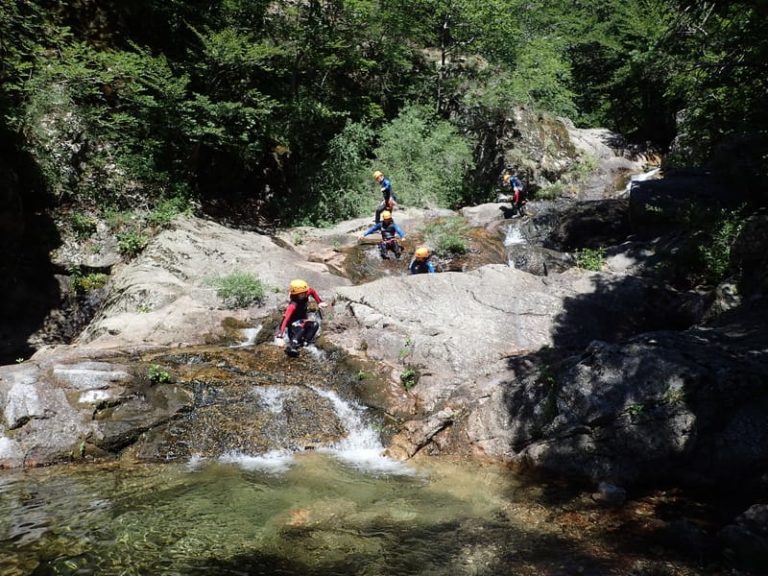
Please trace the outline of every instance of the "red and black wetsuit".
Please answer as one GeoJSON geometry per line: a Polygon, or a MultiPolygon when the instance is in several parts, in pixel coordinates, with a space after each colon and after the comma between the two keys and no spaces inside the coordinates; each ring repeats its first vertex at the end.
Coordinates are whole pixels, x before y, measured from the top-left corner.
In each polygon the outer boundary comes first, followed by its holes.
{"type": "Polygon", "coordinates": [[[278,336],[282,337],[287,327],[294,322],[298,320],[302,320],[307,318],[308,306],[310,295],[319,305],[322,301],[320,296],[313,288],[309,288],[307,293],[299,295],[291,295],[289,304],[285,312],[279,329],[278,336]]]}

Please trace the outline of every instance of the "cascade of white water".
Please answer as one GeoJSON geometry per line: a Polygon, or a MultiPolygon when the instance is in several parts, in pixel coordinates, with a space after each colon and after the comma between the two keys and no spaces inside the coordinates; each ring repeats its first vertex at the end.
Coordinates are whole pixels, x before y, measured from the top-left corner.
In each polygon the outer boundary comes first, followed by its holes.
{"type": "Polygon", "coordinates": [[[320,451],[332,454],[341,460],[356,467],[367,471],[403,474],[412,474],[411,470],[400,462],[391,459],[383,455],[384,447],[380,442],[378,434],[364,422],[363,414],[365,410],[364,406],[344,400],[333,391],[324,390],[311,386],[316,393],[330,401],[337,415],[347,430],[347,436],[332,446],[321,448],[320,451]]]}
{"type": "Polygon", "coordinates": [[[255,342],[256,338],[263,328],[261,324],[257,326],[252,328],[247,328],[242,330],[245,339],[241,343],[231,346],[235,348],[240,348],[252,346],[255,342]]]}
{"type": "MultiPolygon", "coordinates": [[[[363,416],[366,408],[356,403],[344,400],[336,392],[309,386],[317,395],[328,400],[347,433],[344,438],[330,446],[318,447],[317,452],[329,454],[342,461],[366,472],[397,474],[413,474],[412,470],[401,463],[383,455],[384,447],[380,441],[377,432],[366,423],[363,416]]],[[[231,453],[221,457],[220,461],[236,464],[245,469],[277,474],[287,471],[294,462],[294,453],[288,450],[273,450],[256,456],[239,453],[231,453]]],[[[254,388],[254,392],[263,408],[274,414],[282,413],[285,401],[297,393],[295,388],[279,386],[260,386],[254,388]]]]}
{"type": "Polygon", "coordinates": [[[659,168],[655,168],[649,171],[639,174],[635,174],[631,176],[629,181],[628,181],[623,194],[629,194],[631,190],[632,186],[635,182],[640,182],[648,180],[653,179],[658,175],[661,169],[659,168]]]}
{"type": "Polygon", "coordinates": [[[510,224],[507,228],[507,230],[504,241],[504,245],[507,247],[513,245],[526,244],[527,242],[522,233],[518,225],[514,224],[510,224]]]}

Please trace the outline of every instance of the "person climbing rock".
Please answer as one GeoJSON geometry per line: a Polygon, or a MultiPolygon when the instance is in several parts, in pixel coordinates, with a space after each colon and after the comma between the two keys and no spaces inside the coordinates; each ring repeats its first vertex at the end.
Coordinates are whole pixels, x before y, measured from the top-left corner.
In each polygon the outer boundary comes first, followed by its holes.
{"type": "Polygon", "coordinates": [[[425,246],[421,246],[416,249],[413,258],[410,263],[409,268],[410,273],[412,274],[435,273],[435,269],[433,264],[431,261],[431,251],[425,246]]]}
{"type": "Polygon", "coordinates": [[[295,279],[289,283],[289,304],[285,311],[280,325],[274,338],[283,338],[287,329],[288,337],[288,347],[285,351],[290,354],[297,354],[299,347],[312,343],[319,329],[318,319],[308,319],[309,313],[308,307],[310,295],[321,309],[325,304],[319,295],[305,280],[295,279]]]}
{"type": "Polygon", "coordinates": [[[359,240],[363,240],[367,236],[377,231],[380,231],[382,240],[379,244],[379,249],[382,259],[388,259],[388,253],[391,249],[397,259],[401,257],[402,247],[398,241],[397,236],[404,240],[405,234],[401,228],[394,222],[390,211],[384,210],[381,214],[381,222],[376,223],[369,228],[364,234],[359,237],[359,240]]]}
{"type": "Polygon", "coordinates": [[[381,171],[377,170],[373,173],[374,180],[380,185],[380,189],[383,199],[382,201],[376,209],[374,223],[380,223],[382,212],[386,210],[392,212],[394,209],[397,198],[392,191],[391,183],[389,179],[385,177],[381,171]]]}

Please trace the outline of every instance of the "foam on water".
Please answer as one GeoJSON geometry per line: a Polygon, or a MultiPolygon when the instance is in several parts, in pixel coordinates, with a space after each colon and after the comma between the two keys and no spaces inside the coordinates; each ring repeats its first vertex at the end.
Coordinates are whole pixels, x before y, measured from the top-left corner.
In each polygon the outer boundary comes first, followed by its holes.
{"type": "Polygon", "coordinates": [[[347,430],[347,436],[331,446],[319,448],[318,451],[331,454],[344,462],[364,471],[382,473],[406,475],[413,475],[414,471],[400,462],[394,460],[383,455],[384,447],[381,443],[378,434],[371,427],[366,425],[362,417],[366,408],[355,403],[345,401],[333,391],[324,390],[311,386],[316,393],[330,401],[337,415],[347,430]]]}
{"type": "Polygon", "coordinates": [[[218,460],[222,462],[236,465],[243,469],[250,471],[259,471],[271,474],[281,474],[286,472],[290,469],[294,462],[294,453],[284,450],[275,450],[259,455],[247,455],[239,453],[231,453],[223,455],[218,460]]]}
{"type": "Polygon", "coordinates": [[[523,236],[519,226],[512,224],[510,224],[507,229],[504,241],[504,245],[507,246],[523,244],[527,243],[526,239],[523,236]]]}
{"type": "Polygon", "coordinates": [[[235,348],[240,348],[252,346],[255,342],[256,338],[261,331],[263,327],[262,325],[255,326],[257,327],[243,329],[243,335],[245,339],[244,341],[231,347],[235,348]]]}
{"type": "Polygon", "coordinates": [[[258,396],[266,409],[272,413],[277,414],[283,410],[283,404],[285,399],[295,394],[295,390],[290,388],[269,385],[267,386],[261,386],[254,388],[254,394],[258,396]]]}

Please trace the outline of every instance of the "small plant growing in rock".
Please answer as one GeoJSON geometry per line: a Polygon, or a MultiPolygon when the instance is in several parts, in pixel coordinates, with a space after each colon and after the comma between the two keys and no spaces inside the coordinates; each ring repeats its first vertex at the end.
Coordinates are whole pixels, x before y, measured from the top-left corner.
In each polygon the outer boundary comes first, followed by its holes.
{"type": "Polygon", "coordinates": [[[645,408],[643,404],[638,403],[634,403],[627,407],[627,412],[632,420],[640,416],[644,412],[645,408]]]}
{"type": "Polygon", "coordinates": [[[218,297],[221,298],[225,305],[230,308],[244,308],[254,304],[261,304],[264,300],[265,291],[264,286],[260,280],[254,275],[247,273],[236,272],[231,274],[214,279],[211,283],[216,287],[218,297]]]}
{"type": "Polygon", "coordinates": [[[605,249],[601,247],[594,249],[587,248],[577,251],[575,255],[576,263],[579,268],[592,271],[600,271],[604,265],[606,260],[605,249]]]}
{"type": "Polygon", "coordinates": [[[190,207],[187,200],[181,196],[177,196],[160,201],[150,213],[147,217],[147,222],[152,226],[160,228],[165,228],[169,226],[174,217],[180,214],[190,212],[190,207]]]}
{"type": "Polygon", "coordinates": [[[130,229],[120,232],[116,235],[119,252],[123,255],[131,258],[137,256],[145,247],[149,240],[147,236],[137,229],[130,229]]]}
{"type": "Polygon", "coordinates": [[[107,283],[109,276],[103,273],[90,273],[83,275],[79,268],[71,272],[72,288],[76,294],[83,294],[102,288],[107,283]]]}
{"type": "Polygon", "coordinates": [[[148,370],[148,377],[150,381],[155,384],[163,384],[172,382],[171,374],[160,366],[156,364],[151,364],[148,370]]]}
{"type": "Polygon", "coordinates": [[[79,212],[75,212],[70,217],[70,221],[73,233],[78,240],[83,240],[89,237],[96,231],[97,223],[96,219],[94,217],[79,212]]]}
{"type": "Polygon", "coordinates": [[[401,384],[406,391],[410,391],[418,382],[420,377],[420,373],[413,366],[409,366],[400,374],[400,380],[401,384]]]}
{"type": "Polygon", "coordinates": [[[407,358],[413,354],[413,341],[408,336],[403,343],[403,347],[399,350],[398,355],[398,359],[402,362],[407,358]]]}

